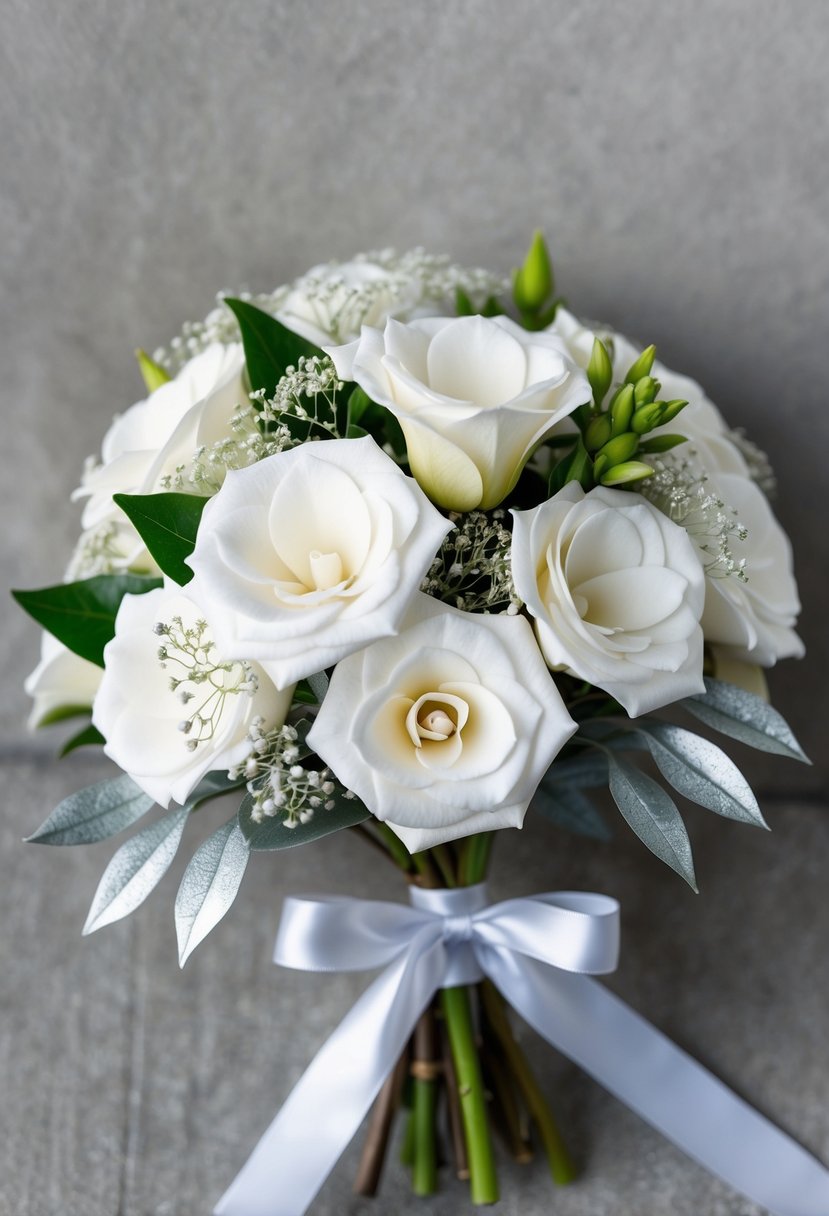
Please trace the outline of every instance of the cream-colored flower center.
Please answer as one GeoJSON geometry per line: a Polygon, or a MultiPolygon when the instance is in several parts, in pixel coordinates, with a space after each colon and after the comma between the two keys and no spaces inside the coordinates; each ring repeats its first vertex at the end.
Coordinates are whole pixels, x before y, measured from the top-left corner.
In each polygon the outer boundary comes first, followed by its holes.
{"type": "Polygon", "coordinates": [[[425,742],[441,744],[460,734],[467,721],[469,713],[469,706],[462,698],[443,692],[430,692],[423,695],[413,702],[406,716],[406,730],[415,747],[422,748],[425,742]]]}
{"type": "Polygon", "coordinates": [[[321,591],[328,590],[342,582],[344,573],[342,558],[337,552],[323,553],[318,550],[312,550],[309,554],[309,563],[312,581],[312,590],[321,591]]]}

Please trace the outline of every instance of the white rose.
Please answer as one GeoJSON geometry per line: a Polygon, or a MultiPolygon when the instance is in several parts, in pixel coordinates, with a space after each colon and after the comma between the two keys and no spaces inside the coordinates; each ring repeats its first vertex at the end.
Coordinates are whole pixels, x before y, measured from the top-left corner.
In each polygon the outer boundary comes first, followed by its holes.
{"type": "Polygon", "coordinates": [[[735,559],[745,559],[746,581],[733,574],[708,577],[706,581],[706,598],[702,623],[706,641],[729,647],[733,658],[765,667],[772,666],[779,659],[803,656],[804,646],[794,629],[800,609],[790,542],[776,519],[764,494],[755,483],[742,476],[720,473],[712,483],[728,506],[736,511],[739,520],[746,530],[746,539],[730,538],[735,559]]]}
{"type": "Polygon", "coordinates": [[[230,472],[221,491],[206,505],[190,565],[195,572],[194,591],[209,605],[217,642],[226,655],[260,660],[280,688],[315,673],[379,637],[395,632],[451,524],[431,505],[414,480],[404,474],[370,437],[305,444],[272,456],[244,470],[230,472]]]}
{"type": "Polygon", "coordinates": [[[40,661],[25,681],[25,690],[33,699],[34,703],[28,719],[28,728],[33,729],[57,721],[75,711],[91,708],[103,674],[99,666],[75,654],[45,630],[42,635],[40,661]]]}
{"type": "Polygon", "coordinates": [[[586,494],[577,483],[569,483],[551,499],[530,511],[514,511],[512,565],[515,588],[535,620],[538,641],[550,667],[564,670],[610,693],[633,717],[703,690],[703,635],[699,623],[704,601],[704,574],[694,546],[685,531],[637,494],[599,487],[586,494]]]}
{"type": "Polygon", "coordinates": [[[522,617],[476,615],[449,608],[419,594],[401,634],[378,642],[338,663],[308,742],[347,787],[354,791],[378,818],[386,821],[412,852],[455,838],[504,827],[520,827],[537,784],[575,727],[541,658],[529,625],[522,617]]]}
{"type": "Polygon", "coordinates": [[[286,326],[308,340],[320,346],[328,342],[348,342],[359,335],[362,325],[380,326],[392,315],[409,314],[418,305],[422,292],[421,284],[413,277],[396,273],[368,260],[357,260],[349,262],[324,264],[314,267],[298,280],[280,307],[277,318],[286,326]]]}
{"type": "Polygon", "coordinates": [[[105,671],[94,703],[92,721],[107,741],[103,750],[147,793],[165,808],[173,800],[181,805],[208,771],[225,771],[244,758],[248,750],[247,735],[253,717],[264,717],[268,729],[282,725],[290,706],[293,691],[279,692],[258,665],[226,660],[217,652],[200,606],[187,594],[171,584],[140,595],[125,595],[117,614],[115,636],[104,649],[105,671]]]}
{"type": "Polygon", "coordinates": [[[587,379],[570,358],[561,339],[550,333],[528,333],[506,317],[471,316],[454,318],[424,318],[404,324],[389,319],[384,330],[365,327],[356,343],[328,350],[341,377],[356,381],[372,399],[387,407],[399,420],[406,440],[409,462],[414,475],[435,503],[458,512],[497,506],[514,486],[533,449],[554,425],[591,397],[587,379]]]}
{"type": "Polygon", "coordinates": [[[74,492],[73,499],[86,498],[82,521],[84,528],[89,529],[111,518],[122,518],[112,501],[112,494],[119,493],[147,494],[156,491],[163,476],[173,474],[178,466],[187,463],[199,446],[212,444],[230,434],[230,422],[235,406],[248,400],[244,379],[244,354],[240,344],[222,345],[215,342],[188,362],[174,379],[164,384],[114,420],[103,441],[101,463],[85,471],[81,487],[74,492]]]}

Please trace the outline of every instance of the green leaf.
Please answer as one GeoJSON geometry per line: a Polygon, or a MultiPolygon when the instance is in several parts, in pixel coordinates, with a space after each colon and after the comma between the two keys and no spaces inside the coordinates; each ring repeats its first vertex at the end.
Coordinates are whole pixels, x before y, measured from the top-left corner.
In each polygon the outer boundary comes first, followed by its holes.
{"type": "Polygon", "coordinates": [[[90,717],[91,703],[84,705],[73,705],[69,704],[56,707],[46,713],[37,723],[37,729],[57,724],[78,717],[90,717]]]}
{"type": "Polygon", "coordinates": [[[134,353],[147,390],[150,394],[172,379],[165,369],[157,363],[142,349],[138,348],[134,353]]]}
{"type": "Polygon", "coordinates": [[[103,667],[103,649],[115,634],[114,624],[119,605],[125,594],[141,594],[161,586],[161,580],[131,574],[98,575],[85,580],[28,591],[12,591],[15,600],[34,620],[76,654],[103,667]]]}
{"type": "Polygon", "coordinates": [[[93,843],[110,837],[130,826],[154,805],[154,799],[141,790],[129,776],[123,774],[85,788],[63,800],[47,819],[25,842],[54,845],[73,845],[93,843]]]}
{"type": "Polygon", "coordinates": [[[370,817],[370,811],[357,799],[347,799],[337,793],[331,796],[336,805],[330,810],[318,808],[310,820],[293,828],[286,827],[281,817],[266,818],[260,824],[251,819],[253,800],[251,794],[246,796],[239,810],[239,825],[253,851],[270,851],[298,846],[363,822],[370,817]]]}
{"type": "Polygon", "coordinates": [[[348,399],[348,405],[347,428],[356,427],[361,421],[365,413],[373,403],[371,399],[360,386],[355,386],[348,399]]]}
{"type": "Polygon", "coordinates": [[[732,760],[716,745],[698,735],[670,723],[658,722],[642,722],[640,727],[659,770],[672,787],[687,798],[708,809],[727,818],[763,827],[767,827],[750,785],[732,760]]]}
{"type": "Polygon", "coordinates": [[[607,761],[604,753],[592,749],[569,759],[563,760],[555,759],[540,783],[545,789],[566,785],[571,788],[595,788],[607,785],[608,775],[607,761]]]}
{"type": "Polygon", "coordinates": [[[682,707],[709,726],[738,741],[765,752],[783,755],[808,764],[812,763],[803,751],[785,720],[775,709],[761,698],[735,685],[705,676],[706,692],[681,701],[682,707]]]}
{"type": "Polygon", "coordinates": [[[593,464],[580,437],[574,450],[569,456],[563,459],[553,468],[549,481],[549,492],[551,496],[558,492],[563,486],[572,481],[578,481],[586,491],[593,487],[593,464]]]}
{"type": "Polygon", "coordinates": [[[225,303],[235,315],[239,324],[244,350],[249,380],[253,391],[264,389],[267,397],[272,397],[276,387],[289,366],[296,367],[300,357],[324,357],[324,352],[314,344],[290,330],[275,318],[247,302],[233,298],[226,298],[225,303]]]}
{"type": "Polygon", "coordinates": [[[209,499],[201,496],[174,492],[164,492],[150,495],[115,494],[112,499],[128,517],[140,535],[161,570],[182,587],[193,578],[193,571],[184,563],[193,551],[203,511],[209,499]]]}
{"type": "Polygon", "coordinates": [[[556,825],[576,834],[604,841],[611,839],[612,834],[600,813],[594,805],[579,789],[569,785],[548,783],[537,790],[532,802],[532,808],[537,810],[556,825]]]}
{"type": "Polygon", "coordinates": [[[468,294],[464,291],[462,287],[458,286],[455,292],[455,298],[456,312],[458,316],[467,316],[476,314],[476,310],[468,294]]]}
{"type": "Polygon", "coordinates": [[[678,810],[672,799],[654,780],[631,765],[608,754],[610,790],[616,804],[627,823],[653,853],[673,869],[697,892],[690,841],[678,810]]]}
{"type": "Polygon", "coordinates": [[[639,451],[647,454],[652,453],[660,453],[668,451],[682,444],[687,442],[687,437],[679,434],[665,433],[666,434],[655,435],[639,444],[639,451]]]}
{"type": "Polygon", "coordinates": [[[90,723],[65,742],[58,754],[60,759],[83,746],[101,745],[105,743],[104,736],[90,723]]]}
{"type": "Polygon", "coordinates": [[[126,841],[116,852],[103,874],[93,900],[83,931],[86,935],[131,913],[145,900],[166,872],[173,860],[189,813],[189,806],[183,806],[165,815],[126,841]]]}
{"type": "Polygon", "coordinates": [[[222,918],[233,903],[241,883],[250,855],[250,847],[234,816],[201,844],[187,865],[175,901],[175,918],[179,955],[179,963],[182,968],[188,957],[222,918]]]}

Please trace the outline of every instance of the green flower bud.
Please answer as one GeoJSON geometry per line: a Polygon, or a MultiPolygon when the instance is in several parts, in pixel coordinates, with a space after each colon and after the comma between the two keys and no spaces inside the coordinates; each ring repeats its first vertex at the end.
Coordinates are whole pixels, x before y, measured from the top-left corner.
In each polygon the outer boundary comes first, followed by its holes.
{"type": "Polygon", "coordinates": [[[641,442],[639,450],[645,453],[658,453],[668,451],[683,443],[687,442],[687,437],[679,434],[662,434],[655,435],[648,439],[641,442]]]}
{"type": "Polygon", "coordinates": [[[635,384],[638,380],[649,375],[656,355],[656,349],[655,345],[650,345],[645,349],[631,366],[625,378],[627,383],[635,384]]]}
{"type": "Polygon", "coordinates": [[[603,446],[597,457],[605,457],[609,466],[617,465],[630,459],[638,449],[639,443],[639,436],[634,433],[628,432],[611,439],[603,446]]]}
{"type": "Polygon", "coordinates": [[[609,486],[618,486],[628,484],[645,479],[653,475],[654,470],[651,466],[638,461],[627,461],[610,468],[600,479],[602,485],[609,486]]]}
{"type": "Polygon", "coordinates": [[[141,374],[148,392],[152,392],[171,379],[171,376],[142,349],[137,348],[135,354],[141,374]]]}
{"type": "Polygon", "coordinates": [[[663,420],[662,415],[662,406],[658,403],[652,403],[643,406],[635,411],[631,423],[631,430],[637,434],[642,435],[660,425],[663,420]]]}
{"type": "Polygon", "coordinates": [[[592,390],[595,404],[600,406],[611,384],[613,375],[612,362],[604,345],[599,338],[595,338],[587,370],[587,376],[592,390]]]}
{"type": "Polygon", "coordinates": [[[661,407],[661,424],[668,423],[674,419],[688,403],[686,400],[681,400],[678,399],[660,403],[661,407]]]}
{"type": "Polygon", "coordinates": [[[588,451],[596,451],[609,441],[612,435],[611,423],[609,417],[604,414],[592,418],[586,429],[584,440],[588,451]]]}
{"type": "Polygon", "coordinates": [[[654,402],[661,386],[658,381],[649,376],[646,376],[639,379],[634,386],[634,399],[637,407],[654,402]]]}
{"type": "Polygon", "coordinates": [[[586,491],[592,488],[594,483],[593,465],[582,441],[580,440],[572,453],[561,460],[553,469],[550,475],[548,487],[550,496],[555,495],[567,482],[578,481],[586,491]]]}
{"type": "Polygon", "coordinates": [[[612,425],[612,433],[616,435],[624,433],[629,429],[634,410],[634,389],[632,385],[626,384],[616,393],[611,404],[610,413],[612,425]]]}
{"type": "Polygon", "coordinates": [[[545,240],[541,232],[536,231],[523,264],[513,275],[513,296],[517,307],[521,313],[538,313],[548,300],[553,291],[554,281],[552,266],[545,240]]]}

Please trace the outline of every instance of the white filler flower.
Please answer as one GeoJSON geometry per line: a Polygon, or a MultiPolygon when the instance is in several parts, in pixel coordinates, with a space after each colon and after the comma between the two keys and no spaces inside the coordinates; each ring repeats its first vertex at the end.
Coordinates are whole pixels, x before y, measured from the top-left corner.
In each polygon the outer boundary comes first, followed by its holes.
{"type": "Polygon", "coordinates": [[[164,808],[173,800],[182,805],[203,776],[212,770],[226,771],[245,757],[249,749],[247,736],[252,720],[260,715],[269,729],[283,724],[289,708],[293,689],[280,693],[256,664],[226,660],[218,654],[200,606],[173,584],[139,595],[125,595],[117,614],[115,636],[104,649],[105,671],[93,708],[93,723],[107,740],[103,751],[164,808]]]}
{"type": "Polygon", "coordinates": [[[390,319],[384,329],[364,327],[360,339],[347,346],[328,349],[341,378],[355,380],[372,399],[387,407],[400,420],[412,472],[434,502],[457,512],[497,506],[514,486],[535,445],[559,422],[591,397],[586,377],[571,359],[562,340],[551,333],[528,333],[506,317],[473,316],[454,318],[430,317],[403,324],[390,319]]]}
{"type": "Polygon", "coordinates": [[[341,781],[358,795],[378,818],[386,821],[412,852],[480,831],[521,826],[528,804],[541,778],[575,727],[543,662],[529,625],[522,617],[465,614],[419,594],[400,635],[377,642],[338,664],[308,741],[341,781]]]}
{"type": "Polygon", "coordinates": [[[535,620],[539,644],[550,667],[567,671],[609,692],[633,717],[703,690],[703,636],[699,623],[704,601],[705,575],[689,535],[636,493],[598,487],[586,494],[577,483],[569,483],[551,499],[533,510],[514,512],[512,559],[515,588],[535,620]]]}
{"type": "Polygon", "coordinates": [[[370,437],[307,444],[272,456],[244,470],[230,472],[221,491],[206,505],[190,564],[195,572],[194,591],[209,606],[216,639],[224,655],[259,660],[280,688],[321,670],[375,639],[395,632],[451,524],[434,508],[413,479],[406,476],[370,437]]]}
{"type": "Polygon", "coordinates": [[[33,699],[33,706],[28,721],[28,729],[34,729],[69,715],[71,711],[83,710],[91,707],[103,674],[99,666],[75,654],[45,630],[42,635],[40,661],[25,681],[25,690],[33,699]]]}
{"type": "Polygon", "coordinates": [[[419,302],[422,288],[415,277],[402,275],[366,259],[316,266],[296,282],[279,309],[277,317],[285,326],[318,345],[333,341],[346,343],[359,335],[362,325],[381,326],[390,315],[410,314],[419,302]]]}
{"type": "Polygon", "coordinates": [[[212,444],[228,435],[235,406],[248,401],[248,391],[244,383],[245,362],[241,344],[222,345],[216,342],[188,362],[174,379],[163,385],[115,419],[103,441],[101,463],[88,467],[84,474],[81,487],[74,492],[73,499],[87,498],[82,519],[84,528],[91,528],[110,518],[123,518],[111,500],[114,493],[150,493],[158,490],[161,478],[175,473],[176,469],[190,459],[198,446],[212,444]]]}

